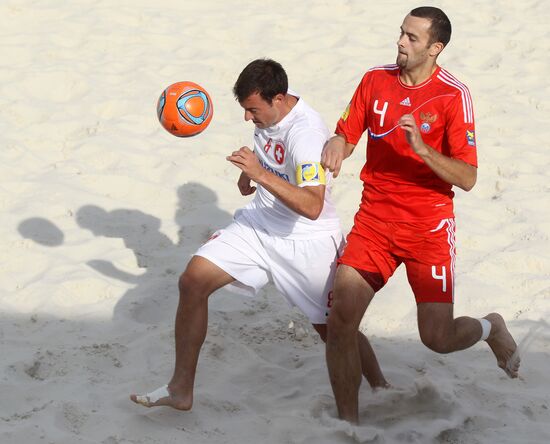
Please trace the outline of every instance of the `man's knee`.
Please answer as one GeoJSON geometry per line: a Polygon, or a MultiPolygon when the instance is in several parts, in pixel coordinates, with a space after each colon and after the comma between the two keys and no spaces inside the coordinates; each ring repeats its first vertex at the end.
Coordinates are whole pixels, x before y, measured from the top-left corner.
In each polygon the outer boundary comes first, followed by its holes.
{"type": "Polygon", "coordinates": [[[180,276],[179,279],[178,284],[180,300],[188,302],[193,301],[198,301],[202,299],[207,299],[209,295],[207,291],[204,288],[204,280],[200,278],[200,276],[188,267],[180,276]]]}
{"type": "Polygon", "coordinates": [[[350,335],[355,334],[359,326],[356,320],[356,313],[352,310],[348,309],[345,304],[334,304],[329,314],[327,321],[327,329],[329,337],[336,337],[342,335],[350,335]]]}
{"type": "Polygon", "coordinates": [[[417,308],[418,310],[418,323],[420,336],[423,344],[435,352],[444,354],[454,351],[453,342],[455,336],[453,314],[453,308],[452,304],[440,303],[420,303],[417,308]]]}
{"type": "Polygon", "coordinates": [[[453,351],[451,345],[449,336],[443,333],[439,332],[420,332],[421,342],[427,347],[433,351],[437,353],[444,354],[449,353],[453,351]]]}
{"type": "Polygon", "coordinates": [[[351,267],[344,265],[340,265],[337,270],[334,284],[333,301],[327,323],[328,332],[329,338],[331,333],[356,334],[363,315],[374,295],[374,291],[357,270],[351,267]]]}
{"type": "Polygon", "coordinates": [[[194,256],[188,264],[186,269],[181,275],[178,282],[180,296],[180,300],[185,300],[189,301],[194,300],[202,301],[210,296],[213,292],[235,280],[234,278],[212,262],[200,256],[194,256]]]}

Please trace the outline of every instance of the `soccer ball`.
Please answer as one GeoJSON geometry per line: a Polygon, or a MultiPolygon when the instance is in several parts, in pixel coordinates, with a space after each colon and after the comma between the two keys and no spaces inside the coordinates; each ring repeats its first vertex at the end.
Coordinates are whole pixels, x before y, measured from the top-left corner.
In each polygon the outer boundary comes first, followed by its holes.
{"type": "Polygon", "coordinates": [[[209,124],[213,115],[213,108],[212,101],[208,93],[202,87],[195,83],[188,81],[174,83],[165,89],[159,98],[157,105],[157,115],[160,122],[165,129],[172,134],[179,137],[188,137],[196,135],[202,132],[209,124]]]}

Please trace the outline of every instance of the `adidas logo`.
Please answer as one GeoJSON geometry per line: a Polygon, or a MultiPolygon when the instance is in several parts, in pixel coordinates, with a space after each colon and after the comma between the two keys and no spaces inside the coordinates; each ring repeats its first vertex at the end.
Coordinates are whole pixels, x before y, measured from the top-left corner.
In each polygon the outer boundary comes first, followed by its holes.
{"type": "Polygon", "coordinates": [[[409,97],[406,98],[400,102],[400,105],[407,106],[411,106],[411,103],[409,97]]]}

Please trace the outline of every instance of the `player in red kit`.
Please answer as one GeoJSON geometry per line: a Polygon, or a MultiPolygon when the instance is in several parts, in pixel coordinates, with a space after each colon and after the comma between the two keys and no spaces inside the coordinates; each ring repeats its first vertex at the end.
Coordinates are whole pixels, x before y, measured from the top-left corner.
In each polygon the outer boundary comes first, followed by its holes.
{"type": "Polygon", "coordinates": [[[487,341],[499,364],[510,377],[517,377],[519,366],[516,344],[500,315],[494,312],[480,319],[465,316],[453,319],[454,289],[455,231],[452,185],[468,191],[474,186],[477,176],[477,158],[473,106],[468,88],[435,62],[450,39],[452,25],[442,10],[432,7],[421,7],[413,10],[406,16],[401,27],[396,64],[373,68],[365,74],[337,125],[336,134],[325,147],[321,160],[324,167],[337,176],[343,160],[351,154],[363,133],[368,133],[367,159],[360,176],[364,184],[361,203],[336,274],[333,296],[333,307],[328,319],[327,364],[340,418],[353,422],[358,422],[358,392],[361,379],[361,370],[356,333],[362,318],[375,293],[382,287],[400,264],[405,264],[409,282],[416,298],[419,332],[423,343],[436,352],[447,353],[467,348],[481,340],[487,341]]]}

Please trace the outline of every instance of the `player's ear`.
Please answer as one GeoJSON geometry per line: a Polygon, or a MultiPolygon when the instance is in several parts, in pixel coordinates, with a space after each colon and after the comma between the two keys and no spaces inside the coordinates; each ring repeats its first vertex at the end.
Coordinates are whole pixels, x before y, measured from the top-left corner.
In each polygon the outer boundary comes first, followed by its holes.
{"type": "Polygon", "coordinates": [[[437,57],[443,50],[445,45],[441,42],[436,42],[431,44],[429,50],[429,54],[433,57],[437,57]]]}
{"type": "Polygon", "coordinates": [[[284,94],[280,93],[274,96],[272,100],[273,102],[280,103],[284,100],[285,96],[284,94]]]}

